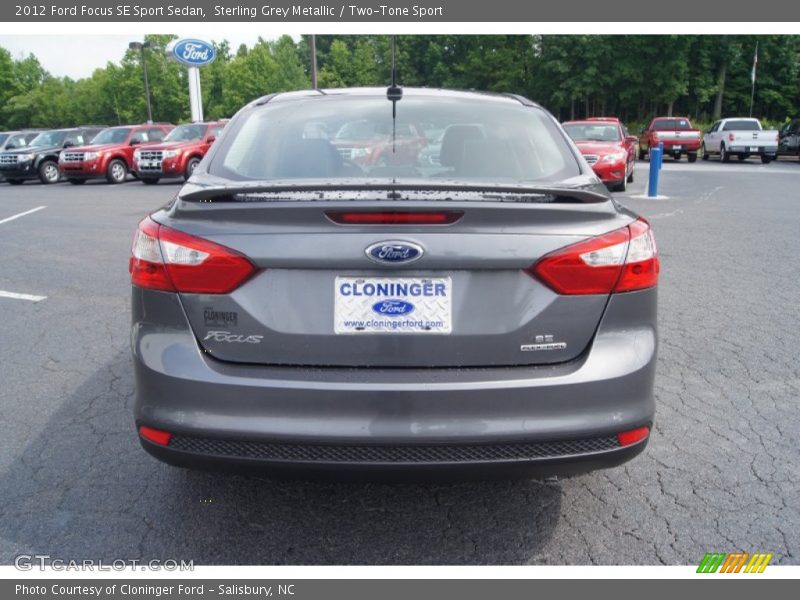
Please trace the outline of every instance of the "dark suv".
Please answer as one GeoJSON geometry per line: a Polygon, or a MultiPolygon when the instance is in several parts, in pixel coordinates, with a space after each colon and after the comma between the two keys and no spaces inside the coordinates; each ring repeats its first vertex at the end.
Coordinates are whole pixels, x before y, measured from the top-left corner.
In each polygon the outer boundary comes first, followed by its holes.
{"type": "Polygon", "coordinates": [[[105,127],[99,126],[86,126],[74,128],[58,129],[41,132],[26,147],[0,153],[0,176],[4,177],[8,183],[15,185],[22,184],[25,180],[38,178],[42,183],[48,184],[57,183],[60,178],[58,166],[59,155],[63,149],[87,143],[105,127]]]}
{"type": "MultiPolygon", "coordinates": [[[[40,130],[23,130],[21,131],[10,131],[0,132],[0,152],[15,150],[18,150],[27,146],[40,132],[40,130]]],[[[3,179],[2,175],[0,175],[0,181],[4,180],[3,179]]]]}

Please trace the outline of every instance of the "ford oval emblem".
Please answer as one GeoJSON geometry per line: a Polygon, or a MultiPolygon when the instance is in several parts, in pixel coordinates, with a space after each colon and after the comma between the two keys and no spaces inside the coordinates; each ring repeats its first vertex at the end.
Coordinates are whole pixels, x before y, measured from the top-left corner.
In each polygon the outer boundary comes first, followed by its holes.
{"type": "Polygon", "coordinates": [[[381,263],[400,264],[413,262],[421,258],[424,252],[422,247],[416,244],[404,241],[384,241],[370,245],[365,251],[368,258],[375,262],[381,263]]]}
{"type": "Polygon", "coordinates": [[[382,316],[398,317],[407,315],[413,312],[415,307],[412,303],[403,300],[395,299],[386,299],[378,302],[372,305],[373,312],[382,316]]]}
{"type": "Polygon", "coordinates": [[[193,39],[183,39],[175,42],[170,45],[170,50],[174,59],[190,67],[198,67],[207,65],[214,61],[216,57],[216,52],[213,46],[209,43],[201,40],[193,39]]]}

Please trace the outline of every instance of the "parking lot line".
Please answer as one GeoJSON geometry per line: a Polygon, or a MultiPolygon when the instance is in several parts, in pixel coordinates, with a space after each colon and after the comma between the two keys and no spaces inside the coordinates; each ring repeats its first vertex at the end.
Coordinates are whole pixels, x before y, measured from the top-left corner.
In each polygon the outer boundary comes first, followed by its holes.
{"type": "Polygon", "coordinates": [[[40,206],[33,209],[20,213],[11,216],[4,219],[0,220],[0,225],[5,223],[19,218],[36,212],[46,208],[46,206],[40,206]]]}
{"type": "Polygon", "coordinates": [[[0,298],[9,298],[13,299],[26,300],[34,302],[38,302],[43,300],[47,298],[47,296],[41,296],[37,295],[25,294],[10,292],[0,290],[0,298]]]}

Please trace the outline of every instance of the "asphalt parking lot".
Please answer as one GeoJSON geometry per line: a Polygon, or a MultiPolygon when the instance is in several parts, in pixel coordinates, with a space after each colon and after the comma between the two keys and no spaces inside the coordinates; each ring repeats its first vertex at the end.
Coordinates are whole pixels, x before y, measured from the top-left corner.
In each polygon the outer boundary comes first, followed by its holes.
{"type": "Polygon", "coordinates": [[[799,161],[677,164],[666,159],[662,176],[662,200],[642,199],[647,163],[639,163],[636,181],[619,200],[652,220],[661,254],[660,311],[661,343],[656,387],[658,419],[646,453],[621,468],[563,480],[429,484],[324,483],[275,481],[262,477],[188,472],[163,465],[140,450],[131,416],[133,384],[129,358],[129,287],[127,263],[132,232],[142,216],[166,202],[177,189],[175,184],[146,185],[0,185],[0,291],[46,297],[39,300],[0,296],[0,493],[0,564],[10,564],[16,555],[38,553],[64,559],[181,559],[213,564],[697,564],[707,551],[773,551],[773,564],[800,564],[800,363],[798,359],[800,278],[800,165],[799,161]],[[42,206],[47,207],[4,223],[6,218],[42,206]]]}

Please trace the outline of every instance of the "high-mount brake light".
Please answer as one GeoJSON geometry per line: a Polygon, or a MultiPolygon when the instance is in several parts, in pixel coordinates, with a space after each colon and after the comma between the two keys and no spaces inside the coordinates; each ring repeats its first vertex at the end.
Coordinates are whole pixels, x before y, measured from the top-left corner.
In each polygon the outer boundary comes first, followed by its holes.
{"type": "Polygon", "coordinates": [[[410,212],[358,211],[330,211],[325,213],[329,219],[338,224],[353,225],[450,225],[461,219],[464,213],[460,211],[438,211],[432,212],[428,211],[410,212]]]}
{"type": "Polygon", "coordinates": [[[541,280],[560,295],[578,295],[620,293],[656,287],[660,267],[654,237],[648,223],[642,218],[627,226],[599,236],[565,247],[547,255],[525,271],[541,280]]]}
{"type": "Polygon", "coordinates": [[[237,288],[256,272],[256,267],[243,255],[225,246],[166,227],[148,217],[141,221],[134,237],[129,267],[132,284],[143,288],[165,291],[190,293],[227,294],[237,288]]]}

